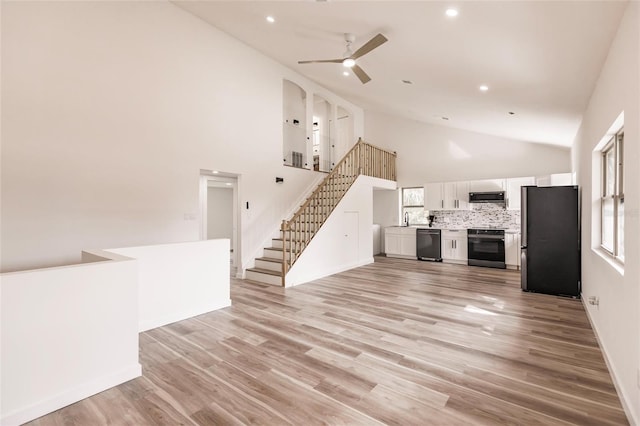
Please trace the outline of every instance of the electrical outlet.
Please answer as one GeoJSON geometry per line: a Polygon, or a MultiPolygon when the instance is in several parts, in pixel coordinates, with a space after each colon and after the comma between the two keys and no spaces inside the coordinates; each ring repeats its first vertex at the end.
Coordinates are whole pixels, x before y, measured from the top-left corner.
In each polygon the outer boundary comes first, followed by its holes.
{"type": "Polygon", "coordinates": [[[588,299],[588,304],[595,306],[599,306],[599,298],[595,296],[589,296],[588,299]]]}

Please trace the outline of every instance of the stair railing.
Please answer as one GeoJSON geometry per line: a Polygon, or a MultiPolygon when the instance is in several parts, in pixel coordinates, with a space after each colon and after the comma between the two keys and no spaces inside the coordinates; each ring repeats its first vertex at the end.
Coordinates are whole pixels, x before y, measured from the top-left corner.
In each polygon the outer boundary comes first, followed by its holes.
{"type": "Polygon", "coordinates": [[[296,261],[353,183],[359,175],[363,175],[396,181],[396,153],[387,151],[367,143],[360,138],[357,142],[324,179],[294,214],[290,220],[282,220],[281,231],[283,244],[282,281],[284,287],[286,274],[296,261]]]}

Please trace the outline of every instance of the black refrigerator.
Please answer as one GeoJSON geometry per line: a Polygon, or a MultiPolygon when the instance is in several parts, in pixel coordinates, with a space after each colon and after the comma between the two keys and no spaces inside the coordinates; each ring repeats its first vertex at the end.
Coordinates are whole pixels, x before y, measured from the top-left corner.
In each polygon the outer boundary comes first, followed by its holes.
{"type": "Polygon", "coordinates": [[[569,296],[579,298],[581,290],[580,273],[580,226],[578,186],[564,186],[548,187],[522,186],[521,192],[521,290],[547,294],[569,296]]]}

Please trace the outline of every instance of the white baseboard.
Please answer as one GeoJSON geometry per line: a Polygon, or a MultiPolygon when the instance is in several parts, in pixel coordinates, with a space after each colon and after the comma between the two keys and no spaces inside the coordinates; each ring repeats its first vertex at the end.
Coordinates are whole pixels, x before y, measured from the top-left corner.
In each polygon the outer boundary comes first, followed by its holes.
{"type": "Polygon", "coordinates": [[[2,416],[0,423],[4,426],[16,426],[27,422],[86,398],[130,380],[141,376],[142,370],[140,363],[136,363],[117,372],[100,377],[72,388],[46,399],[2,416]]]}
{"type": "Polygon", "coordinates": [[[633,411],[631,408],[633,405],[627,395],[623,391],[619,383],[617,371],[611,360],[606,348],[603,344],[601,339],[600,339],[597,327],[594,321],[592,320],[590,311],[585,298],[581,296],[581,300],[592,329],[593,330],[599,346],[604,356],[604,360],[611,375],[613,383],[621,402],[621,404],[629,422],[633,426],[638,424],[638,420],[635,416],[633,411]]]}
{"type": "Polygon", "coordinates": [[[142,332],[169,324],[206,313],[219,309],[231,306],[231,299],[225,299],[223,300],[217,300],[206,305],[182,311],[176,312],[157,318],[148,319],[139,323],[138,331],[142,332]]]}
{"type": "Polygon", "coordinates": [[[385,256],[391,258],[407,259],[412,260],[417,260],[417,257],[415,256],[411,256],[396,254],[392,254],[386,253],[385,256]]]}

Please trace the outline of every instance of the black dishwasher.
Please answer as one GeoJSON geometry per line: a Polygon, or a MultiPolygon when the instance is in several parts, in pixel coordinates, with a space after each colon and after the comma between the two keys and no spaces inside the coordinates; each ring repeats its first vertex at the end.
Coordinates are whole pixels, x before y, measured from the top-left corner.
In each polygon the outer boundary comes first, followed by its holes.
{"type": "Polygon", "coordinates": [[[416,231],[416,246],[417,258],[420,260],[428,260],[442,262],[441,251],[441,229],[419,228],[416,231]]]}

